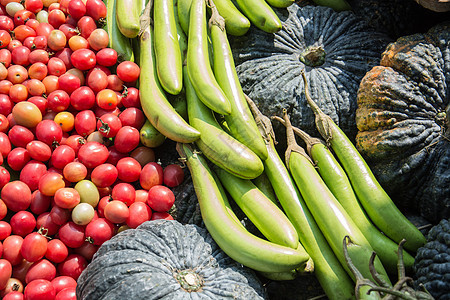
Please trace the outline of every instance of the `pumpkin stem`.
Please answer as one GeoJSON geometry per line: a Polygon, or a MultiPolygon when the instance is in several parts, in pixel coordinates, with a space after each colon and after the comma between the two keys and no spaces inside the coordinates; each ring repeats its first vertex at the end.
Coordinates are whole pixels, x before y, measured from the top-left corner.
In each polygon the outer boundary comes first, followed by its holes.
{"type": "Polygon", "coordinates": [[[189,270],[184,270],[178,271],[175,275],[176,280],[177,280],[182,288],[188,292],[195,292],[201,290],[201,289],[203,285],[203,279],[199,274],[192,270],[188,269],[189,270]]]}
{"type": "Polygon", "coordinates": [[[322,46],[308,46],[300,55],[300,61],[306,65],[310,67],[317,67],[322,65],[325,63],[326,53],[322,46]]]}

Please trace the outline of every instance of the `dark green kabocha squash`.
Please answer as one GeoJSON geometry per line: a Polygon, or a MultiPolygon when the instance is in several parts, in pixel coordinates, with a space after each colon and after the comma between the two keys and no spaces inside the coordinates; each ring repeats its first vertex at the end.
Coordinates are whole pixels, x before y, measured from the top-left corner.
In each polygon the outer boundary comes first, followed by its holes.
{"type": "Polygon", "coordinates": [[[438,13],[427,9],[420,5],[414,0],[347,0],[355,14],[377,31],[387,33],[391,38],[396,39],[402,36],[418,33],[425,32],[433,26],[440,22],[450,19],[450,13],[438,13]]]}
{"type": "MultiPolygon", "coordinates": [[[[379,63],[380,56],[388,41],[386,36],[373,31],[361,22],[349,11],[337,12],[330,8],[321,6],[299,6],[294,4],[286,9],[277,10],[283,25],[283,29],[272,35],[256,29],[250,29],[249,33],[241,37],[233,38],[232,43],[239,78],[244,91],[252,98],[265,116],[281,115],[283,107],[288,109],[293,125],[311,133],[315,132],[314,114],[306,103],[301,71],[305,70],[312,97],[317,100],[321,109],[327,114],[353,139],[356,133],[355,119],[356,103],[356,93],[361,79],[370,68],[379,63]]],[[[275,124],[276,137],[285,137],[283,125],[275,124]]]]}
{"type": "Polygon", "coordinates": [[[251,270],[242,266],[227,256],[217,245],[206,230],[195,225],[184,225],[176,221],[156,220],[145,222],[136,229],[126,230],[116,235],[100,247],[88,266],[79,277],[77,287],[77,299],[84,300],[91,300],[156,299],[179,300],[192,299],[239,299],[246,300],[266,298],[265,291],[260,282],[251,270]]]}
{"type": "Polygon", "coordinates": [[[431,222],[436,223],[450,215],[450,133],[449,129],[450,119],[450,23],[434,26],[427,34],[416,34],[400,38],[388,46],[382,56],[380,66],[375,67],[362,79],[358,93],[358,107],[356,115],[356,121],[359,131],[355,140],[358,149],[366,159],[381,184],[399,206],[416,212],[431,222]]]}
{"type": "Polygon", "coordinates": [[[427,242],[423,247],[419,248],[415,260],[414,268],[416,276],[415,283],[418,289],[421,283],[436,300],[446,300],[450,299],[450,223],[449,219],[443,219],[428,232],[427,237],[427,242]]]}

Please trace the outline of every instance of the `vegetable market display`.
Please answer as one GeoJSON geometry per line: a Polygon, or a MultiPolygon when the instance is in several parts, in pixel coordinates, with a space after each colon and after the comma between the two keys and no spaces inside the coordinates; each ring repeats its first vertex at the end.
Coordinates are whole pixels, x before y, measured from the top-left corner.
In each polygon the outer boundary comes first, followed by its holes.
{"type": "MultiPolygon", "coordinates": [[[[290,281],[302,274],[315,275],[328,299],[379,299],[389,294],[414,292],[406,283],[415,263],[414,256],[427,243],[424,236],[398,209],[354,144],[356,95],[362,76],[379,63],[379,56],[390,39],[369,29],[349,12],[338,12],[352,8],[346,1],[314,1],[318,6],[299,6],[291,0],[24,0],[0,0],[0,249],[0,292],[3,299],[169,299],[265,299],[268,294],[260,280],[290,281]],[[199,209],[202,227],[181,223],[176,214],[199,209]],[[187,208],[176,204],[176,195],[194,193],[196,200],[187,208]],[[286,138],[287,149],[278,149],[272,122],[286,138]],[[258,101],[272,92],[278,93],[268,110],[258,101]],[[276,77],[290,80],[292,85],[270,87],[276,77]],[[159,159],[167,156],[165,146],[173,146],[174,159],[159,159]],[[297,144],[296,135],[306,145],[305,150],[297,144]],[[303,121],[292,126],[298,112],[303,121]],[[330,110],[324,103],[335,105],[333,101],[341,104],[330,110]]],[[[432,298],[426,291],[417,294],[432,298]]]]}

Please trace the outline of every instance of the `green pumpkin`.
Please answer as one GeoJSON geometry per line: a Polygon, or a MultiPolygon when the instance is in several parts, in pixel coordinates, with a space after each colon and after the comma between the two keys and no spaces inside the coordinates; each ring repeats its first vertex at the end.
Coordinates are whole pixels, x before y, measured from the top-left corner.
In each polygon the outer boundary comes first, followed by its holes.
{"type": "Polygon", "coordinates": [[[166,299],[170,300],[183,299],[224,299],[261,300],[265,298],[265,290],[256,276],[251,270],[242,266],[227,256],[217,245],[206,230],[195,225],[183,225],[177,221],[157,220],[146,222],[134,229],[125,230],[104,243],[97,251],[88,267],[83,271],[78,280],[77,289],[77,299],[83,300],[146,299],[166,299]]]}

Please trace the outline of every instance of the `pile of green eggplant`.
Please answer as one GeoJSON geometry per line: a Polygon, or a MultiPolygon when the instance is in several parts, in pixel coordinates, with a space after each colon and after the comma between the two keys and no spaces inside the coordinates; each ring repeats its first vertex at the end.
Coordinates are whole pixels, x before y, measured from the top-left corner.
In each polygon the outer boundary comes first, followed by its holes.
{"type": "MultiPolygon", "coordinates": [[[[380,185],[352,143],[332,120],[319,109],[309,94],[305,77],[305,93],[309,105],[316,115],[316,125],[323,139],[316,138],[291,125],[286,111],[283,118],[275,117],[271,119],[261,114],[256,106],[243,92],[236,72],[227,34],[244,35],[252,24],[268,32],[275,32],[281,29],[281,23],[271,7],[288,7],[294,0],[166,0],[107,0],[108,16],[105,25],[110,36],[111,45],[123,58],[138,62],[141,69],[139,84],[141,105],[148,120],[141,130],[141,142],[150,147],[157,147],[167,138],[177,142],[177,151],[189,169],[205,225],[216,242],[231,258],[271,279],[278,280],[292,279],[303,272],[314,272],[329,299],[355,299],[355,275],[347,264],[348,256],[364,278],[381,279],[388,283],[397,270],[398,244],[405,239],[403,254],[404,265],[408,270],[413,264],[415,251],[426,242],[424,236],[398,209],[380,185]],[[285,124],[288,143],[285,160],[281,159],[275,147],[276,142],[272,129],[272,121],[285,124]],[[262,238],[248,231],[237,217],[228,200],[232,199],[261,233],[262,238]],[[296,143],[296,135],[306,146],[306,151],[296,143]],[[368,266],[373,266],[378,278],[373,278],[373,270],[368,266]],[[378,256],[371,258],[374,251],[378,256]]],[[[378,299],[380,294],[363,289],[361,299],[378,299]]]]}

